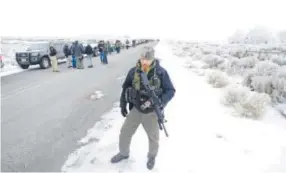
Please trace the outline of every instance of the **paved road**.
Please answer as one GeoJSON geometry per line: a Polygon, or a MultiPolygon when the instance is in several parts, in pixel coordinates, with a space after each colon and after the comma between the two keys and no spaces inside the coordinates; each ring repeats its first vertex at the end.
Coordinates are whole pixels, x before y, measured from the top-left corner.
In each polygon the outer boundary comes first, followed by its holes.
{"type": "Polygon", "coordinates": [[[60,65],[61,73],[52,73],[50,69],[43,70],[39,69],[34,69],[4,77],[2,77],[1,90],[1,99],[2,103],[1,110],[2,115],[1,122],[1,167],[1,171],[6,172],[10,171],[25,172],[59,172],[61,167],[69,154],[77,148],[77,141],[85,135],[87,130],[93,126],[95,122],[99,120],[101,115],[112,107],[114,102],[118,101],[121,89],[122,79],[116,79],[125,75],[130,67],[134,65],[139,55],[139,50],[145,45],[141,45],[117,55],[113,55],[109,57],[109,65],[101,65],[98,58],[93,59],[95,66],[93,69],[75,70],[66,68],[66,64],[60,65]],[[102,91],[105,95],[102,99],[95,101],[89,99],[90,94],[97,90],[102,91]]]}

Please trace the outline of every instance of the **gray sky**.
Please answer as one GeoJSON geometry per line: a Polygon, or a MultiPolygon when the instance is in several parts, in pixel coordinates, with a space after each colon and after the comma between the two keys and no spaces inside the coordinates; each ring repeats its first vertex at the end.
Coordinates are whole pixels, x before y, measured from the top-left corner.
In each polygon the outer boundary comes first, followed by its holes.
{"type": "Polygon", "coordinates": [[[111,34],[115,35],[122,34],[137,36],[149,36],[167,38],[194,39],[205,40],[222,39],[234,33],[237,28],[247,29],[259,25],[268,27],[274,30],[286,29],[286,0],[0,0],[0,35],[39,36],[67,36],[90,35],[111,34]]]}

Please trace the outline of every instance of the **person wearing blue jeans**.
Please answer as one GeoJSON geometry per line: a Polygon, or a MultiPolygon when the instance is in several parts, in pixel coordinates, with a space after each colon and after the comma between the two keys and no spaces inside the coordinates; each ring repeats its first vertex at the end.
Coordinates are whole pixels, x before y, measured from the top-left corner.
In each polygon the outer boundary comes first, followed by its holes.
{"type": "Polygon", "coordinates": [[[72,67],[75,68],[76,68],[76,59],[74,55],[72,55],[72,67]]]}
{"type": "Polygon", "coordinates": [[[103,50],[101,53],[100,51],[100,57],[101,63],[104,63],[105,54],[103,50]]]}
{"type": "Polygon", "coordinates": [[[100,53],[100,58],[102,65],[104,62],[104,58],[105,54],[104,49],[105,49],[105,45],[103,40],[101,40],[98,45],[98,49],[100,53]]]}

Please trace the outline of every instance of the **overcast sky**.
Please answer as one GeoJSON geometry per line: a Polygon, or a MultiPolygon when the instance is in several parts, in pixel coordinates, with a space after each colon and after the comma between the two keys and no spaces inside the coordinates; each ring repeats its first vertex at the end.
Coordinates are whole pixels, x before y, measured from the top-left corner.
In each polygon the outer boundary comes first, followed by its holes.
{"type": "Polygon", "coordinates": [[[272,29],[286,29],[286,9],[286,0],[0,0],[0,35],[35,36],[67,36],[90,35],[111,34],[115,35],[122,34],[137,36],[150,36],[154,37],[207,40],[222,39],[234,33],[237,28],[247,29],[257,25],[266,26],[272,29]]]}

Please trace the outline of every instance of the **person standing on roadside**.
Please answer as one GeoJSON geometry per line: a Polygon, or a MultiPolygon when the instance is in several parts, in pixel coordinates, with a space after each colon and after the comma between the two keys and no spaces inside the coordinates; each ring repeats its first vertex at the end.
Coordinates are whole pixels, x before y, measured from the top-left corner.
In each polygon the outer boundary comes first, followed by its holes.
{"type": "Polygon", "coordinates": [[[71,53],[72,57],[72,67],[75,68],[76,68],[76,60],[73,49],[74,49],[74,44],[76,43],[72,42],[72,44],[70,48],[71,53]]]}
{"type": "Polygon", "coordinates": [[[120,46],[121,48],[120,42],[121,41],[117,40],[115,42],[115,49],[118,55],[120,52],[120,46]]]}
{"type": "Polygon", "coordinates": [[[82,44],[81,44],[77,41],[75,41],[75,43],[73,47],[72,51],[75,57],[76,61],[76,65],[77,69],[84,69],[83,60],[83,55],[84,49],[82,44]]]}
{"type": "Polygon", "coordinates": [[[109,46],[107,42],[103,45],[105,45],[104,48],[104,55],[103,62],[104,64],[108,64],[108,58],[107,60],[108,52],[108,46],[109,46]]]}
{"type": "Polygon", "coordinates": [[[100,59],[102,64],[104,64],[105,52],[105,45],[103,40],[101,40],[98,45],[98,49],[100,53],[100,59]]]}
{"type": "Polygon", "coordinates": [[[53,73],[54,72],[59,72],[58,67],[57,56],[56,58],[57,53],[56,49],[51,45],[50,46],[50,50],[49,54],[52,66],[53,73]]]}
{"type": "Polygon", "coordinates": [[[89,43],[85,49],[85,53],[87,54],[87,59],[88,57],[89,64],[88,68],[93,68],[92,59],[93,54],[93,50],[90,44],[89,43]]]}
{"type": "Polygon", "coordinates": [[[63,51],[65,55],[67,62],[67,67],[70,68],[72,67],[72,62],[71,51],[68,45],[69,44],[65,44],[63,51]]]}
{"type": "Polygon", "coordinates": [[[113,49],[111,45],[110,41],[107,41],[107,45],[108,53],[110,56],[112,53],[113,49]]]}

